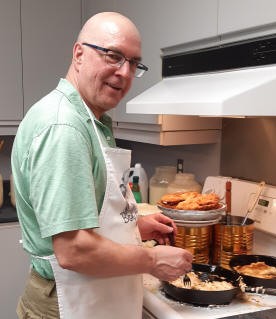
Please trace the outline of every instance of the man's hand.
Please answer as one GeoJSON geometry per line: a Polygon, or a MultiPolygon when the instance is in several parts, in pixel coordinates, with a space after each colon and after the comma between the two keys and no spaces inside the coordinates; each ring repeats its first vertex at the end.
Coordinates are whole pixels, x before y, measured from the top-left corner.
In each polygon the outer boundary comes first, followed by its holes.
{"type": "Polygon", "coordinates": [[[154,259],[155,261],[153,265],[152,269],[150,273],[154,276],[161,280],[169,281],[177,279],[180,276],[190,271],[192,267],[192,261],[193,257],[191,253],[185,249],[161,245],[157,245],[156,247],[150,248],[155,257],[154,259]]]}
{"type": "Polygon", "coordinates": [[[171,219],[160,213],[156,213],[154,214],[143,216],[139,216],[138,221],[138,225],[142,240],[150,240],[155,239],[160,244],[164,244],[169,243],[169,234],[176,234],[177,230],[176,226],[172,219],[171,219]]]}

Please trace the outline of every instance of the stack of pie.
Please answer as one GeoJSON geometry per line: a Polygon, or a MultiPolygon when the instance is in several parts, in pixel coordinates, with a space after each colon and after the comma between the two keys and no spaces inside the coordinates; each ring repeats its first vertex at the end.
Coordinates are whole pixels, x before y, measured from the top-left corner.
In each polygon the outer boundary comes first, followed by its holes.
{"type": "Polygon", "coordinates": [[[170,208],[178,210],[195,210],[204,211],[216,209],[220,208],[221,204],[219,203],[220,199],[218,195],[214,193],[203,194],[193,191],[188,192],[179,192],[167,194],[163,195],[158,203],[158,205],[166,208],[170,208]]]}

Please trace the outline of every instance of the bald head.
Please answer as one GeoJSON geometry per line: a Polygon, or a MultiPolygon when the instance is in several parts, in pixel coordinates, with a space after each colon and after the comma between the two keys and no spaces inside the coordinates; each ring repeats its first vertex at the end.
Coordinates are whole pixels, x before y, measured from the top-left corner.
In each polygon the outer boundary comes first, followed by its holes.
{"type": "Polygon", "coordinates": [[[141,40],[139,32],[134,24],[127,17],[115,12],[103,12],[95,15],[88,20],[84,25],[73,48],[73,56],[72,63],[67,74],[66,79],[71,82],[78,91],[85,102],[95,115],[98,118],[105,112],[116,106],[129,90],[136,70],[132,61],[141,61],[141,40]],[[108,60],[105,53],[108,51],[115,52],[115,55],[109,55],[108,60]],[[116,56],[120,58],[125,59],[122,64],[118,64],[116,56]]]}
{"type": "Polygon", "coordinates": [[[132,21],[126,17],[119,13],[115,12],[101,12],[91,17],[84,25],[82,29],[79,34],[78,39],[79,42],[92,42],[103,45],[108,43],[111,36],[113,39],[117,37],[125,37],[130,36],[140,42],[140,35],[138,30],[132,21]]]}

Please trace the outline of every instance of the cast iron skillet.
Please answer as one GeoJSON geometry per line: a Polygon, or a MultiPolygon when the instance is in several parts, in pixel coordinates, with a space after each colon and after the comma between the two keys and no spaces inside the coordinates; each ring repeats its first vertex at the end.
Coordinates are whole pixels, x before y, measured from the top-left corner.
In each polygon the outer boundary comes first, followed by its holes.
{"type": "MultiPolygon", "coordinates": [[[[253,263],[254,262],[262,261],[266,263],[267,265],[276,267],[276,257],[261,255],[237,255],[232,257],[229,263],[230,266],[235,272],[234,267],[237,266],[241,266],[253,263]]],[[[265,288],[276,288],[276,277],[273,279],[267,279],[257,278],[257,277],[240,274],[243,278],[244,283],[249,286],[259,287],[261,286],[265,288]]]]}
{"type": "Polygon", "coordinates": [[[180,288],[173,285],[166,281],[162,282],[163,289],[167,296],[179,301],[196,305],[201,306],[216,305],[229,304],[236,295],[240,290],[238,286],[238,280],[239,275],[231,270],[225,269],[219,266],[203,264],[197,264],[193,263],[193,270],[203,272],[225,278],[225,280],[232,283],[236,287],[230,290],[214,291],[210,291],[196,290],[184,288],[180,288]]]}

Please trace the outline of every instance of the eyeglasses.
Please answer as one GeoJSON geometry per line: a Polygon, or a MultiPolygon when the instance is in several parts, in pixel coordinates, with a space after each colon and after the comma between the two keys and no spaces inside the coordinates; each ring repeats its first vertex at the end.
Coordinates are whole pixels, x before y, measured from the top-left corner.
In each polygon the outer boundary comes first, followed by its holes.
{"type": "Polygon", "coordinates": [[[104,52],[105,60],[105,62],[109,65],[114,67],[121,68],[123,64],[127,61],[128,61],[130,65],[130,69],[134,74],[134,76],[138,78],[143,76],[141,75],[143,75],[145,71],[148,71],[148,67],[138,61],[134,59],[129,59],[127,58],[122,54],[118,52],[92,44],[87,43],[83,43],[81,44],[104,52]]]}

